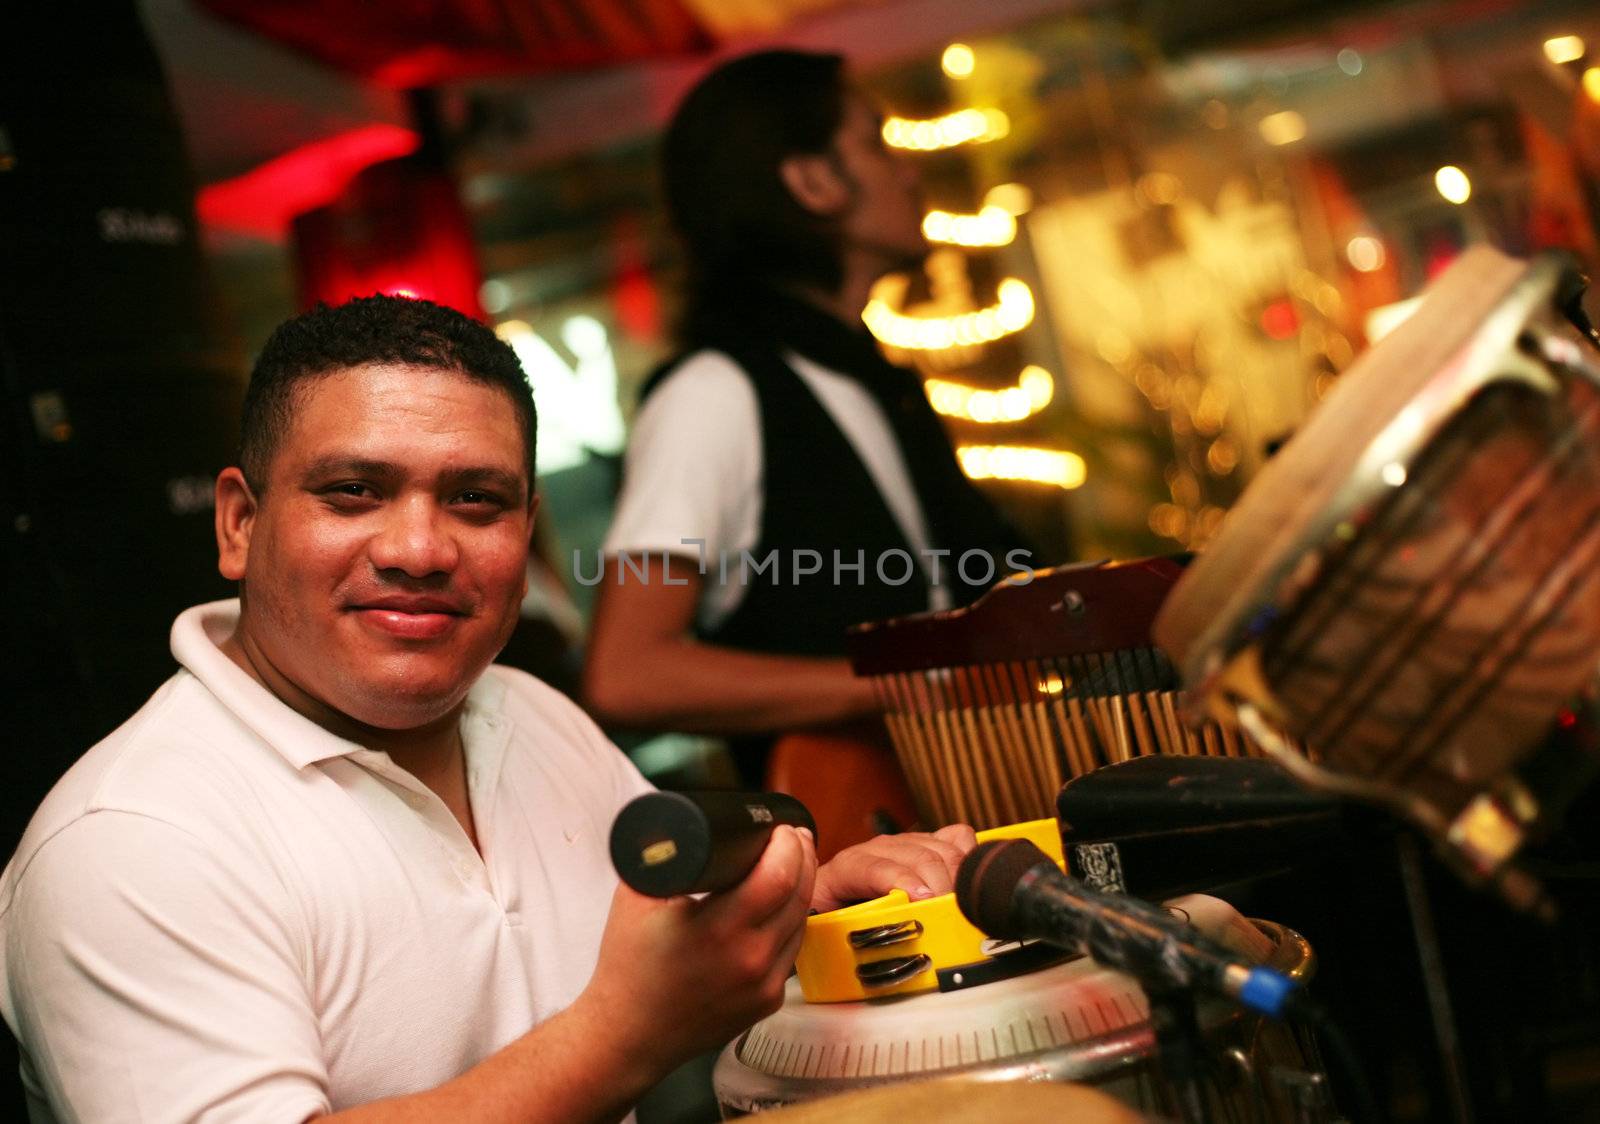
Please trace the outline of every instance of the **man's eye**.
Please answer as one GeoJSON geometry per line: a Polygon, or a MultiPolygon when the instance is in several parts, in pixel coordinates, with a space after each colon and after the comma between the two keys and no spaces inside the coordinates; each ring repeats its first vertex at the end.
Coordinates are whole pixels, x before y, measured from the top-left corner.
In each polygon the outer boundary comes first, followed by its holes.
{"type": "Polygon", "coordinates": [[[486,491],[471,490],[460,493],[457,497],[456,502],[463,505],[478,508],[501,508],[505,506],[504,502],[498,495],[486,491]]]}
{"type": "Polygon", "coordinates": [[[352,481],[336,483],[323,490],[325,495],[339,500],[376,498],[376,491],[365,483],[352,481]]]}

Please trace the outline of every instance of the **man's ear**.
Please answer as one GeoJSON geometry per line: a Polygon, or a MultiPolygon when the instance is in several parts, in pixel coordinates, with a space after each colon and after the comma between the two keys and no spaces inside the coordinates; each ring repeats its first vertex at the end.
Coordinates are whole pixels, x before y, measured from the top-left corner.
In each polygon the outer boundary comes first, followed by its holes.
{"type": "MultiPolygon", "coordinates": [[[[529,561],[534,552],[532,545],[532,535],[542,498],[542,494],[536,491],[530,497],[526,530],[529,561]]],[[[528,594],[529,586],[529,566],[525,563],[523,573],[523,578],[519,600],[525,600],[528,594]]]]}
{"type": "Polygon", "coordinates": [[[240,469],[230,466],[220,473],[215,484],[215,525],[219,554],[218,569],[222,576],[232,582],[244,579],[254,520],[258,510],[258,501],[240,469]]]}
{"type": "Polygon", "coordinates": [[[816,215],[830,217],[837,215],[849,207],[854,191],[831,153],[791,155],[783,159],[777,169],[786,188],[802,208],[816,215]]]}

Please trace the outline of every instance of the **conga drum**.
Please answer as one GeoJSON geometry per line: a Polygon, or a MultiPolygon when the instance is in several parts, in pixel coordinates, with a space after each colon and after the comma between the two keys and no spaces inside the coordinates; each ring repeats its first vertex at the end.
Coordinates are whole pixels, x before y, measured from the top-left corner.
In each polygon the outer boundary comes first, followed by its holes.
{"type": "MultiPolygon", "coordinates": [[[[1146,996],[1134,979],[1079,957],[1028,973],[951,991],[925,991],[850,1002],[806,1003],[797,980],[791,980],[782,1010],[757,1024],[723,1051],[714,1070],[714,1088],[725,1119],[873,1088],[947,1077],[986,1082],[1071,1082],[1089,1085],[1141,1113],[1170,1117],[1176,1100],[1160,1074],[1146,996]]],[[[1326,1089],[1313,1043],[1289,1025],[1268,1021],[1218,1001],[1201,1001],[1198,1014],[1210,1071],[1206,1092],[1212,1120],[1267,1121],[1322,1118],[1326,1089]]],[[[1282,926],[1246,919],[1219,899],[1195,895],[1171,902],[1200,931],[1248,959],[1266,964],[1303,983],[1314,971],[1314,955],[1305,940],[1282,926]]]]}
{"type": "Polygon", "coordinates": [[[1191,714],[1239,724],[1289,770],[1309,785],[1386,804],[1424,830],[1469,879],[1494,882],[1515,905],[1537,907],[1540,891],[1510,860],[1546,809],[1539,787],[1515,772],[1594,682],[1600,648],[1600,351],[1579,303],[1585,281],[1568,258],[1553,254],[1526,264],[1484,247],[1463,254],[1428,291],[1417,312],[1349,368],[1306,424],[1263,469],[1168,597],[1155,621],[1154,636],[1181,669],[1191,714]]]}
{"type": "Polygon", "coordinates": [[[1077,1124],[1145,1124],[1149,1119],[1106,1094],[1084,1085],[1051,1083],[1015,1083],[991,1084],[954,1077],[872,1088],[763,1112],[763,1124],[832,1124],[901,1124],[910,1119],[922,1124],[1038,1124],[1055,1121],[1077,1124]]]}

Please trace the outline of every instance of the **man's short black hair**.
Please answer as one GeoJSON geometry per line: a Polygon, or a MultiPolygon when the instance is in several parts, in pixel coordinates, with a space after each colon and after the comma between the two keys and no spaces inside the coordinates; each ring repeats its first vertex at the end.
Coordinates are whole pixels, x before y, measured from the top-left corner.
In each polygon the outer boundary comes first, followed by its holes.
{"type": "Polygon", "coordinates": [[[844,120],[849,89],[841,56],[797,51],[765,51],[736,58],[706,75],[680,103],[668,128],[662,150],[662,180],[667,211],[690,259],[690,325],[696,303],[737,299],[751,288],[805,284],[834,292],[843,278],[838,223],[807,211],[782,182],[779,167],[789,156],[829,154],[844,120]]]}
{"type": "Polygon", "coordinates": [[[293,421],[297,391],[307,382],[369,364],[393,364],[449,371],[504,390],[512,400],[524,438],[530,494],[534,479],[537,417],[531,389],[514,351],[488,328],[458,311],[424,300],[374,294],[336,306],[320,305],[283,323],[271,334],[254,365],[243,405],[239,464],[252,489],[259,495],[266,485],[270,462],[293,421]]]}

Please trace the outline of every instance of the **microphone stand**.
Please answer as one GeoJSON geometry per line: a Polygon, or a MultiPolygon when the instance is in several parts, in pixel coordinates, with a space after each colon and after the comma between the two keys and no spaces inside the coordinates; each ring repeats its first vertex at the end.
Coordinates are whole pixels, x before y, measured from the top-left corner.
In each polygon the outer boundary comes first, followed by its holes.
{"type": "Polygon", "coordinates": [[[1205,1093],[1207,1061],[1197,1015],[1196,990],[1190,970],[1181,961],[1161,957],[1156,950],[1124,939],[1122,935],[1102,922],[1092,921],[1085,930],[1083,945],[1098,965],[1132,974],[1147,996],[1158,1065],[1174,1093],[1179,1120],[1184,1124],[1209,1124],[1210,1116],[1205,1093]]]}
{"type": "Polygon", "coordinates": [[[1158,1066],[1174,1092],[1178,1117],[1185,1124],[1207,1124],[1209,1117],[1205,1096],[1206,1060],[1200,1037],[1194,991],[1185,987],[1165,987],[1141,978],[1141,985],[1148,999],[1151,1022],[1155,1037],[1158,1066]]]}

